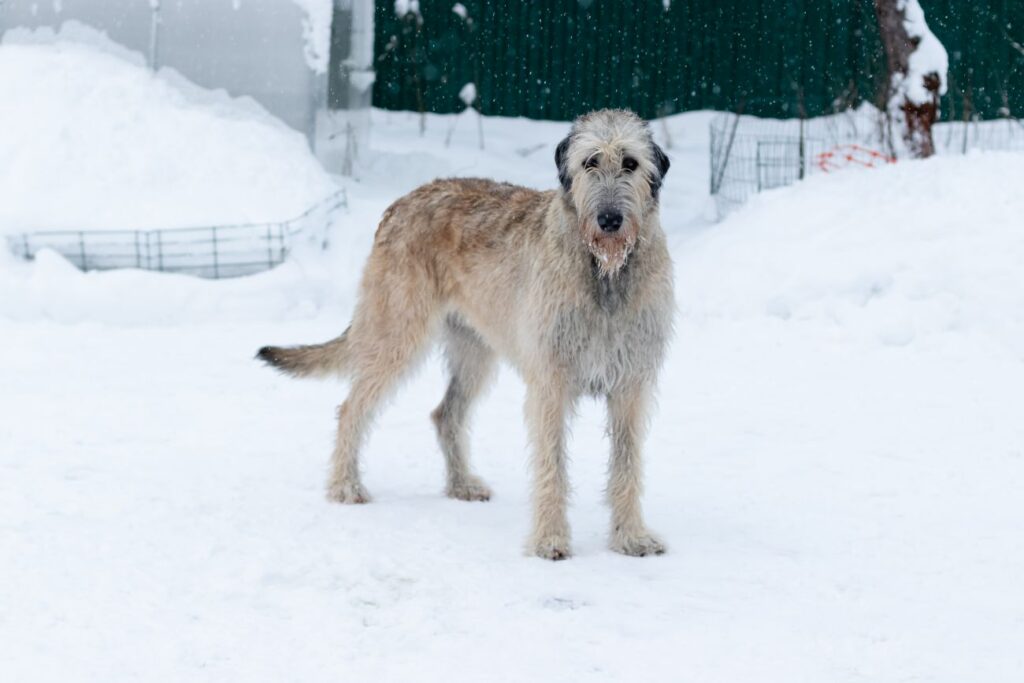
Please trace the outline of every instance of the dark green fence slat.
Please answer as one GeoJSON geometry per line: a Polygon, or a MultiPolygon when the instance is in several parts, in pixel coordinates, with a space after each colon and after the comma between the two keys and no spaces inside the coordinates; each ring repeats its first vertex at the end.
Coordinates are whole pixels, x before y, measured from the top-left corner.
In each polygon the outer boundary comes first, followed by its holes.
{"type": "MultiPolygon", "coordinates": [[[[393,0],[377,0],[375,105],[389,109],[454,113],[466,107],[457,95],[467,82],[476,83],[479,108],[486,114],[565,120],[598,106],[627,106],[650,118],[684,110],[745,108],[748,113],[775,116],[795,115],[802,105],[810,115],[826,113],[839,103],[879,102],[886,84],[885,65],[872,0],[670,0],[667,9],[663,0],[460,0],[470,16],[468,22],[453,11],[454,0],[419,0],[421,18],[395,16],[393,0]]],[[[1024,57],[1010,42],[1024,43],[1024,3],[1019,0],[921,0],[931,27],[950,54],[950,89],[943,102],[943,117],[960,119],[966,110],[984,118],[1024,113],[1024,57]]]]}

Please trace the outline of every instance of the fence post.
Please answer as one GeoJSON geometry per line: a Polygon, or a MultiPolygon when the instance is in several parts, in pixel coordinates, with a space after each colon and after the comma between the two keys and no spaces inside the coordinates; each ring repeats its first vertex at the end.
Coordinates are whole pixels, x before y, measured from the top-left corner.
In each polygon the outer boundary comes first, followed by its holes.
{"type": "Polygon", "coordinates": [[[213,255],[214,277],[215,279],[219,279],[219,257],[218,250],[217,227],[215,226],[211,228],[212,235],[213,255]]]}
{"type": "Polygon", "coordinates": [[[805,118],[801,115],[799,122],[799,168],[798,179],[803,180],[805,176],[805,157],[806,153],[805,134],[805,118]]]}
{"type": "Polygon", "coordinates": [[[719,166],[717,178],[713,178],[713,187],[720,189],[727,165],[729,161],[733,145],[735,141],[737,131],[742,115],[743,107],[743,102],[737,108],[735,119],[724,153],[724,156],[719,166]]]}
{"type": "Polygon", "coordinates": [[[162,272],[164,271],[163,261],[162,244],[162,235],[161,231],[156,231],[157,243],[158,270],[162,272]]]}
{"type": "Polygon", "coordinates": [[[716,161],[718,154],[718,147],[720,143],[718,139],[719,135],[714,121],[711,122],[709,131],[710,135],[709,144],[710,142],[710,152],[709,157],[710,173],[709,177],[710,183],[710,194],[713,195],[717,194],[716,179],[717,176],[716,161]]]}
{"type": "Polygon", "coordinates": [[[807,117],[807,113],[805,105],[803,88],[801,86],[798,90],[799,135],[799,153],[800,157],[799,164],[799,171],[798,180],[804,180],[806,171],[805,166],[806,143],[805,142],[805,124],[807,117]]]}
{"type": "Polygon", "coordinates": [[[86,255],[85,246],[84,231],[79,231],[79,247],[81,264],[80,266],[83,271],[87,270],[86,263],[86,255]]]}
{"type": "Polygon", "coordinates": [[[273,235],[272,224],[268,223],[267,226],[267,238],[268,260],[268,268],[273,268],[274,264],[273,255],[273,235]]]}

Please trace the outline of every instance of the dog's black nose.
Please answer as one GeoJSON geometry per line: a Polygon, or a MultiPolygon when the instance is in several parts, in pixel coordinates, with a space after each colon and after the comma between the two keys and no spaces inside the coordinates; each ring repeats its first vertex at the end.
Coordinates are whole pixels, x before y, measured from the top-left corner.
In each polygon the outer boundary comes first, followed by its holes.
{"type": "Polygon", "coordinates": [[[616,232],[621,226],[623,221],[623,217],[621,213],[617,211],[605,211],[598,214],[597,219],[598,224],[602,231],[607,232],[616,232]]]}

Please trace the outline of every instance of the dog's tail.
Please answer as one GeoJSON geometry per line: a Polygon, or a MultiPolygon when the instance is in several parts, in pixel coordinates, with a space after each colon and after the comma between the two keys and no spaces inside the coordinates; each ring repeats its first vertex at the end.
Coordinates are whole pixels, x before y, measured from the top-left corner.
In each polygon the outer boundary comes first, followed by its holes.
{"type": "Polygon", "coordinates": [[[349,360],[348,328],[340,336],[330,341],[320,344],[289,347],[265,346],[256,353],[256,358],[286,374],[297,377],[308,377],[321,378],[347,375],[349,360]]]}

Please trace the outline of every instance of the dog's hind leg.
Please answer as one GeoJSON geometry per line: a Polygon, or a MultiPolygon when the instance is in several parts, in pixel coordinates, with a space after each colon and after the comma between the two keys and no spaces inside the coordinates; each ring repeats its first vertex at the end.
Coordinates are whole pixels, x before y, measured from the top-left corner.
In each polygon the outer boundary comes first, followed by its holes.
{"type": "Polygon", "coordinates": [[[439,443],[445,458],[447,470],[446,494],[450,497],[463,500],[488,500],[492,492],[481,479],[472,473],[468,463],[467,418],[473,402],[482,392],[493,378],[496,365],[494,352],[473,330],[466,326],[453,314],[446,319],[444,334],[445,354],[451,379],[442,402],[430,415],[437,430],[439,443]]]}
{"type": "Polygon", "coordinates": [[[365,279],[360,303],[347,336],[352,383],[348,397],[338,410],[337,439],[331,461],[327,495],[329,500],[344,503],[366,503],[370,497],[361,483],[359,467],[359,452],[369,427],[379,408],[406,373],[422,358],[437,327],[439,307],[429,277],[413,268],[397,271],[378,262],[376,270],[365,279]]]}

